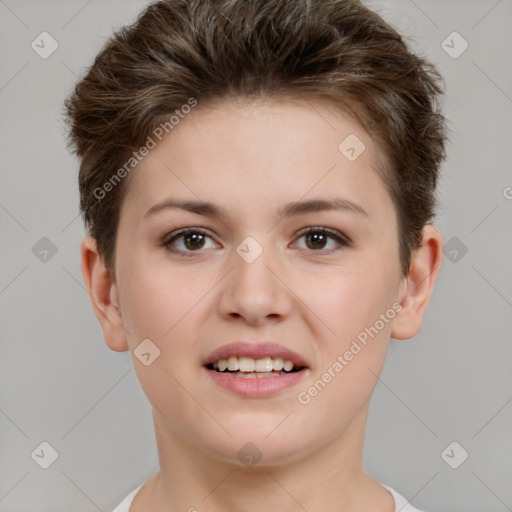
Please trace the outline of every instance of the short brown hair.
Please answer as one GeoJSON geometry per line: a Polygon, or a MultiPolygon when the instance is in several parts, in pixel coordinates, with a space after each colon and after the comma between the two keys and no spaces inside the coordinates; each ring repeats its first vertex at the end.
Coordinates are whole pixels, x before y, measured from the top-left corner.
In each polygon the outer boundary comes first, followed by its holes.
{"type": "Polygon", "coordinates": [[[436,204],[435,191],[439,165],[445,157],[446,125],[436,98],[443,92],[441,75],[430,62],[410,50],[400,35],[377,14],[356,0],[162,0],[149,5],[132,24],[116,31],[97,56],[93,64],[65,102],[70,144],[81,161],[79,176],[80,210],[89,233],[96,241],[107,268],[115,276],[115,248],[120,208],[130,181],[130,174],[99,200],[96,193],[147,139],[156,127],[193,98],[200,103],[232,97],[253,98],[268,96],[322,97],[354,118],[366,132],[377,140],[386,160],[386,169],[379,172],[395,204],[399,224],[400,266],[405,276],[410,266],[411,251],[419,246],[422,228],[433,219],[436,204]]]}

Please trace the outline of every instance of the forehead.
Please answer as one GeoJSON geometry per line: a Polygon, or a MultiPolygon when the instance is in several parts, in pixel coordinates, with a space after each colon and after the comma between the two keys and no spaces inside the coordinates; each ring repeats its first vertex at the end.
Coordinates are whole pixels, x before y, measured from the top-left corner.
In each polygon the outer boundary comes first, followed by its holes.
{"type": "Polygon", "coordinates": [[[145,211],[155,203],[169,196],[214,200],[213,193],[222,201],[245,200],[253,206],[263,206],[275,198],[282,198],[283,202],[294,201],[306,195],[331,194],[338,189],[356,197],[361,201],[374,202],[377,195],[385,193],[378,171],[382,166],[379,147],[357,123],[327,102],[317,99],[266,99],[257,100],[225,100],[198,106],[176,124],[169,131],[137,166],[133,173],[126,201],[145,211]]]}

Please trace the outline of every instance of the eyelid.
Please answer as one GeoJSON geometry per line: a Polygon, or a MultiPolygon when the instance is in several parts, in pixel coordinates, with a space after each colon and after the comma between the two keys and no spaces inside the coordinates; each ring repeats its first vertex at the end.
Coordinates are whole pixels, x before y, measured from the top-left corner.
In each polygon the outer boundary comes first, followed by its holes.
{"type": "MultiPolygon", "coordinates": [[[[198,227],[186,227],[172,232],[163,238],[161,245],[168,251],[183,257],[192,256],[196,253],[206,252],[200,249],[196,251],[185,251],[178,249],[173,249],[169,248],[172,241],[191,233],[197,233],[209,238],[218,244],[206,229],[198,227]]],[[[335,229],[329,228],[325,226],[310,226],[300,230],[294,240],[295,241],[310,233],[321,233],[326,235],[337,243],[342,248],[348,247],[352,247],[352,241],[347,236],[335,229]]],[[[301,250],[312,253],[316,253],[320,255],[330,254],[339,251],[340,247],[332,249],[320,249],[316,250],[306,249],[301,250]]]]}
{"type": "MultiPolygon", "coordinates": [[[[325,226],[321,226],[312,226],[305,228],[298,233],[297,238],[299,238],[311,232],[321,232],[333,238],[342,244],[348,246],[352,244],[352,242],[349,237],[342,233],[337,230],[329,228],[325,226]]],[[[320,252],[320,250],[316,252],[320,252]]]]}
{"type": "MultiPolygon", "coordinates": [[[[214,240],[214,238],[206,229],[198,227],[188,227],[173,231],[165,236],[162,241],[162,246],[167,247],[173,240],[191,233],[197,233],[207,237],[214,240]]],[[[191,253],[195,251],[187,251],[191,253]]],[[[200,252],[199,250],[195,252],[200,252]]]]}
{"type": "Polygon", "coordinates": [[[203,228],[197,227],[188,227],[184,228],[178,229],[167,234],[163,239],[163,243],[169,243],[172,239],[176,238],[181,235],[185,235],[191,233],[199,233],[203,235],[208,236],[212,238],[208,232],[208,231],[203,228]]]}

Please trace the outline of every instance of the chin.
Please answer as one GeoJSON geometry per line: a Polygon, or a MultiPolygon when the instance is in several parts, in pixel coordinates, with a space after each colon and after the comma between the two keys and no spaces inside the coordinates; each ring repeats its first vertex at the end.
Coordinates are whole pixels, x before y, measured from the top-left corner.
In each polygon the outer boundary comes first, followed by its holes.
{"type": "Polygon", "coordinates": [[[201,441],[205,450],[218,460],[241,467],[254,468],[274,467],[294,462],[307,454],[307,447],[312,444],[307,442],[302,435],[296,437],[283,427],[279,433],[279,428],[275,428],[283,419],[282,415],[278,421],[260,428],[255,428],[247,418],[246,423],[235,430],[233,423],[227,428],[233,437],[221,432],[212,439],[210,430],[201,441]]]}

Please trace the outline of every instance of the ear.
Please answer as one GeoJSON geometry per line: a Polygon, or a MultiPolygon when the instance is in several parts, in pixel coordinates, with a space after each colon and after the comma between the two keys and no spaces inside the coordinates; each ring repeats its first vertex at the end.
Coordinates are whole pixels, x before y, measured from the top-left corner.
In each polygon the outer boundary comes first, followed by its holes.
{"type": "Polygon", "coordinates": [[[96,240],[88,235],[81,243],[81,264],[82,272],[85,283],[91,302],[93,310],[101,325],[105,341],[109,348],[119,352],[128,350],[128,345],[126,339],[126,334],[121,314],[117,287],[109,272],[105,266],[102,258],[98,252],[96,240]]]}
{"type": "Polygon", "coordinates": [[[423,316],[429,303],[437,276],[441,267],[443,254],[442,249],[442,235],[438,228],[428,225],[423,228],[421,245],[412,254],[410,267],[407,276],[403,278],[398,299],[401,304],[402,309],[394,319],[391,337],[403,340],[411,338],[421,330],[423,316]]]}

